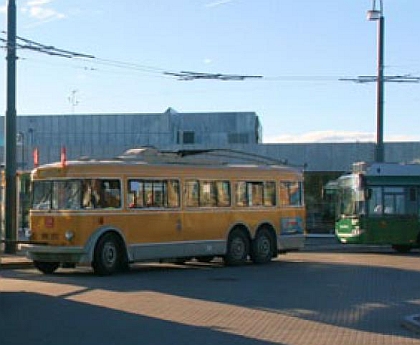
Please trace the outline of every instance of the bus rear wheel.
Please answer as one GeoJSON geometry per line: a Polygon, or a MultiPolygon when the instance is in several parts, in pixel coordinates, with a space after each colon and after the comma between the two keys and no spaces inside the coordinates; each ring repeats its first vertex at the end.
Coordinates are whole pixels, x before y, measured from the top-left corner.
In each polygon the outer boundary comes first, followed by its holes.
{"type": "Polygon", "coordinates": [[[249,254],[250,244],[248,237],[245,232],[239,229],[236,229],[231,232],[228,239],[227,252],[224,258],[225,263],[229,266],[233,266],[240,265],[245,263],[249,254]]]}
{"type": "Polygon", "coordinates": [[[267,228],[262,228],[257,234],[252,242],[252,246],[251,257],[253,262],[259,264],[266,263],[272,260],[273,254],[273,240],[272,236],[270,232],[267,228]]]}
{"type": "Polygon", "coordinates": [[[50,262],[34,261],[34,266],[40,271],[45,274],[53,274],[58,268],[60,264],[57,262],[50,262]]]}
{"type": "Polygon", "coordinates": [[[94,259],[92,264],[95,274],[102,276],[109,275],[113,274],[119,270],[124,266],[123,253],[123,247],[116,235],[112,233],[107,233],[100,238],[95,248],[94,255],[94,259]]]}

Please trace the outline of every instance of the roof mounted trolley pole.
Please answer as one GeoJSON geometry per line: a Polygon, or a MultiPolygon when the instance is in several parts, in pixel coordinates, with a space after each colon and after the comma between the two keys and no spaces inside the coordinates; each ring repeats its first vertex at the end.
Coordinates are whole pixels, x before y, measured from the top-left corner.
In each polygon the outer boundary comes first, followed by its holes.
{"type": "Polygon", "coordinates": [[[5,196],[5,253],[12,254],[16,252],[17,223],[16,176],[16,4],[15,0],[8,0],[7,13],[7,102],[7,106],[5,120],[5,135],[6,141],[5,146],[5,177],[6,181],[5,196]]]}

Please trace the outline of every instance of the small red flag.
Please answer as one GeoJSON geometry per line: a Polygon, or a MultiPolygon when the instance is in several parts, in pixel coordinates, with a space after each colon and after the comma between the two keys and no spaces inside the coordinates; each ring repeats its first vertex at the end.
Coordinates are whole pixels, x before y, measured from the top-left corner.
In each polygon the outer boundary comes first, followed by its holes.
{"type": "Polygon", "coordinates": [[[39,150],[37,146],[33,151],[33,163],[35,168],[37,168],[39,165],[39,150]]]}
{"type": "Polygon", "coordinates": [[[65,167],[67,163],[66,147],[64,145],[61,149],[61,163],[62,167],[65,167]]]}

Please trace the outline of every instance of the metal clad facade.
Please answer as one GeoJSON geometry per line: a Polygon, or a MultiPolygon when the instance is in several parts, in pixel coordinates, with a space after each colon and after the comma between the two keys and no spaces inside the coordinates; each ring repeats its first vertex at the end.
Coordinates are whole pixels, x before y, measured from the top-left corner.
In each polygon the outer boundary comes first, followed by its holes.
{"type": "MultiPolygon", "coordinates": [[[[22,152],[24,159],[26,169],[33,168],[32,152],[37,146],[41,164],[59,160],[61,147],[66,145],[68,160],[86,156],[97,158],[109,158],[117,156],[128,149],[148,145],[161,149],[202,148],[230,148],[267,156],[293,164],[305,166],[308,171],[347,171],[355,161],[373,162],[375,143],[313,143],[291,144],[262,144],[260,136],[260,123],[257,115],[253,112],[186,113],[178,113],[170,108],[166,112],[154,114],[97,114],[17,116],[17,131],[24,136],[23,144],[17,146],[18,166],[22,166],[22,152]]],[[[420,142],[385,143],[385,158],[387,162],[410,162],[420,159],[420,142]]],[[[0,143],[4,144],[4,116],[0,124],[0,143]]],[[[4,147],[0,151],[0,160],[4,162],[4,147]]]]}

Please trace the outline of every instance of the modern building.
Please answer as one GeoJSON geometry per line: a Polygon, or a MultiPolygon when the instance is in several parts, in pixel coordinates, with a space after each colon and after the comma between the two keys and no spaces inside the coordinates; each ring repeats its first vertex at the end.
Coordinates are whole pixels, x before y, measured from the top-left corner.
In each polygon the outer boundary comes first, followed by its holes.
{"type": "MultiPolygon", "coordinates": [[[[200,149],[211,149],[216,148],[231,149],[268,157],[293,165],[298,166],[305,170],[305,195],[308,214],[308,228],[312,231],[316,231],[323,212],[324,202],[322,198],[323,186],[328,182],[351,168],[353,162],[360,161],[370,162],[374,160],[375,143],[312,143],[290,144],[263,144],[262,139],[262,127],[256,112],[179,113],[170,108],[163,113],[143,114],[89,114],[67,115],[33,115],[17,116],[17,169],[29,170],[33,168],[33,151],[37,148],[40,164],[59,161],[62,147],[66,148],[68,160],[82,157],[99,158],[109,158],[118,156],[128,149],[144,146],[153,146],[161,150],[200,149]]],[[[385,162],[405,162],[420,161],[420,142],[385,143],[385,162]]],[[[0,146],[4,147],[4,121],[0,121],[0,146]]],[[[4,163],[4,150],[0,149],[0,161],[4,163]]],[[[326,225],[321,226],[325,232],[326,225]]]]}
{"type": "MultiPolygon", "coordinates": [[[[304,167],[306,171],[321,172],[341,172],[349,170],[354,161],[374,161],[375,143],[312,143],[290,144],[263,144],[262,139],[262,127],[256,112],[179,113],[169,107],[164,113],[140,114],[90,114],[68,115],[33,115],[17,116],[17,168],[31,169],[33,165],[32,151],[38,147],[40,164],[60,160],[61,147],[66,147],[68,159],[83,157],[101,158],[118,156],[128,149],[143,146],[152,146],[164,150],[190,149],[227,148],[263,155],[304,167]]],[[[420,142],[394,142],[385,144],[385,160],[391,162],[409,162],[420,159],[420,142]]],[[[4,146],[4,121],[0,121],[0,145],[4,146]]],[[[0,150],[0,161],[4,163],[4,150],[0,150]]]]}
{"type": "MultiPolygon", "coordinates": [[[[232,145],[256,145],[261,144],[261,127],[258,117],[254,112],[198,113],[179,113],[170,108],[166,112],[157,114],[91,114],[69,115],[37,115],[17,116],[17,167],[29,169],[33,166],[32,155],[33,149],[38,148],[40,163],[45,163],[59,160],[61,147],[66,147],[67,154],[69,159],[85,156],[94,158],[118,156],[128,149],[143,146],[153,146],[163,149],[168,149],[180,147],[228,147],[232,145]]],[[[0,144],[4,146],[4,121],[0,121],[0,144]]],[[[4,155],[1,151],[0,158],[4,162],[4,155]]]]}

